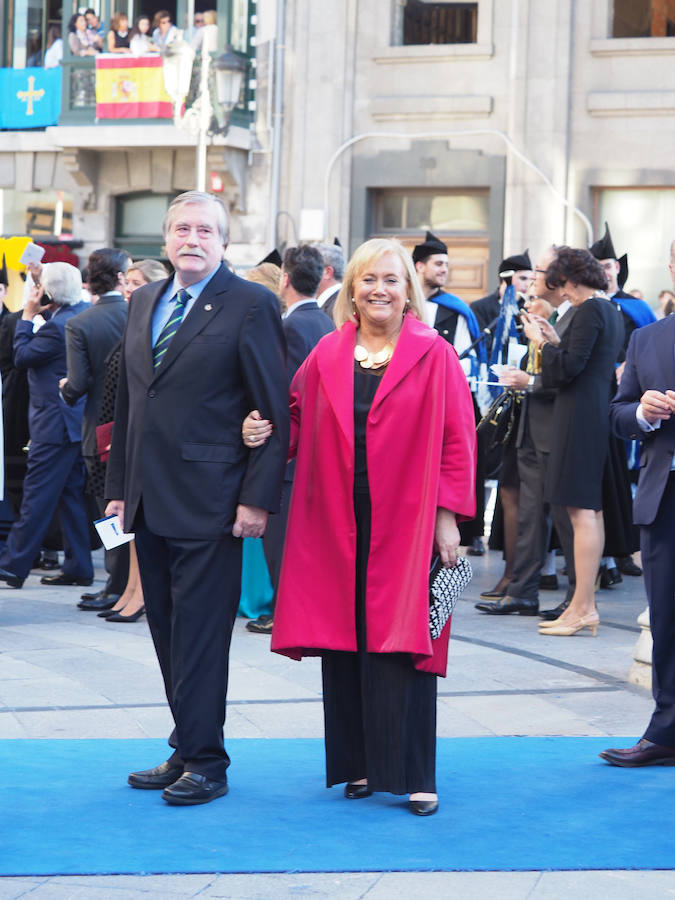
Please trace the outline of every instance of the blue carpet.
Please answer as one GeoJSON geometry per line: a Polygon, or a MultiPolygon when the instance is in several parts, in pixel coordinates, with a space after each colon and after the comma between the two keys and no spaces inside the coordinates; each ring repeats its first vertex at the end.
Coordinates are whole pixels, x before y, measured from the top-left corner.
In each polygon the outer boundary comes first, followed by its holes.
{"type": "Polygon", "coordinates": [[[324,789],[323,744],[318,740],[231,740],[227,746],[232,757],[229,796],[202,807],[168,807],[157,792],[133,790],[126,785],[127,772],[155,765],[165,757],[166,745],[158,740],[0,740],[0,875],[319,871],[673,869],[675,849],[670,819],[675,791],[675,772],[672,768],[620,769],[605,765],[595,754],[609,744],[625,745],[624,739],[572,738],[469,738],[439,740],[438,754],[440,813],[424,820],[408,814],[404,799],[381,794],[362,801],[345,801],[340,788],[324,789]]]}

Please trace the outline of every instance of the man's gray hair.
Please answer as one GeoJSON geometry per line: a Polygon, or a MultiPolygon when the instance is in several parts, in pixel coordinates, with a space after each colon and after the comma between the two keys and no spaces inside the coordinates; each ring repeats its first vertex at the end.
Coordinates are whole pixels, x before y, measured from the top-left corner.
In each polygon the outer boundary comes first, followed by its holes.
{"type": "Polygon", "coordinates": [[[316,247],[323,257],[324,265],[332,267],[335,279],[339,281],[343,279],[345,268],[345,259],[342,247],[335,244],[317,243],[316,247]]]}
{"type": "Polygon", "coordinates": [[[82,280],[80,271],[74,266],[65,262],[46,263],[42,268],[41,281],[45,292],[50,295],[54,303],[63,306],[75,305],[82,301],[82,280]]]}
{"type": "Polygon", "coordinates": [[[165,215],[162,234],[165,239],[173,222],[184,205],[193,204],[209,205],[215,210],[216,214],[219,233],[223,244],[227,245],[229,238],[229,232],[228,219],[225,207],[221,200],[213,194],[194,190],[179,194],[170,204],[165,215]]]}

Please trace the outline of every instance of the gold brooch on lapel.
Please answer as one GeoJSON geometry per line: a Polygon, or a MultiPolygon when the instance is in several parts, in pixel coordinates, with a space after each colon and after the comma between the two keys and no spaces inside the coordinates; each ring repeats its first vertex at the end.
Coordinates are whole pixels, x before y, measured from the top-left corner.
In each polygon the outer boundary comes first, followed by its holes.
{"type": "Polygon", "coordinates": [[[212,305],[210,304],[205,304],[204,309],[207,311],[211,311],[212,309],[212,305]]]}

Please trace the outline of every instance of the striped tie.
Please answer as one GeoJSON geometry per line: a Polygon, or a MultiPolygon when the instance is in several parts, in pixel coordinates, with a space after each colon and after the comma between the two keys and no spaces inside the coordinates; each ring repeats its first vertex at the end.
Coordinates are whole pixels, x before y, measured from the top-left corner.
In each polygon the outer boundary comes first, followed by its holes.
{"type": "Polygon", "coordinates": [[[166,352],[171,341],[178,329],[183,319],[186,304],[190,300],[191,296],[187,290],[181,288],[177,295],[174,310],[162,330],[153,348],[153,365],[155,369],[159,366],[166,352]]]}

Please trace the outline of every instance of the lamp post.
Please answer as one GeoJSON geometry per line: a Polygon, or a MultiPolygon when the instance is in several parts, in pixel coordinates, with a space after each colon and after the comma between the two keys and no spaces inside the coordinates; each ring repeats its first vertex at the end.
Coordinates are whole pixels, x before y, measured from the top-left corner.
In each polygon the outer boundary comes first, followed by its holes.
{"type": "Polygon", "coordinates": [[[179,127],[187,127],[197,134],[195,165],[195,188],[200,191],[206,191],[206,171],[207,139],[211,129],[211,121],[215,111],[211,103],[209,84],[209,69],[213,66],[215,74],[217,100],[221,115],[217,116],[219,133],[227,134],[232,113],[239,100],[243,78],[247,67],[246,61],[229,47],[212,62],[212,56],[217,40],[217,26],[206,25],[204,29],[204,36],[201,49],[201,64],[199,94],[191,109],[184,114],[182,108],[190,87],[194,52],[190,46],[183,42],[175,42],[170,45],[164,58],[164,74],[165,86],[174,103],[174,123],[179,127]]]}

